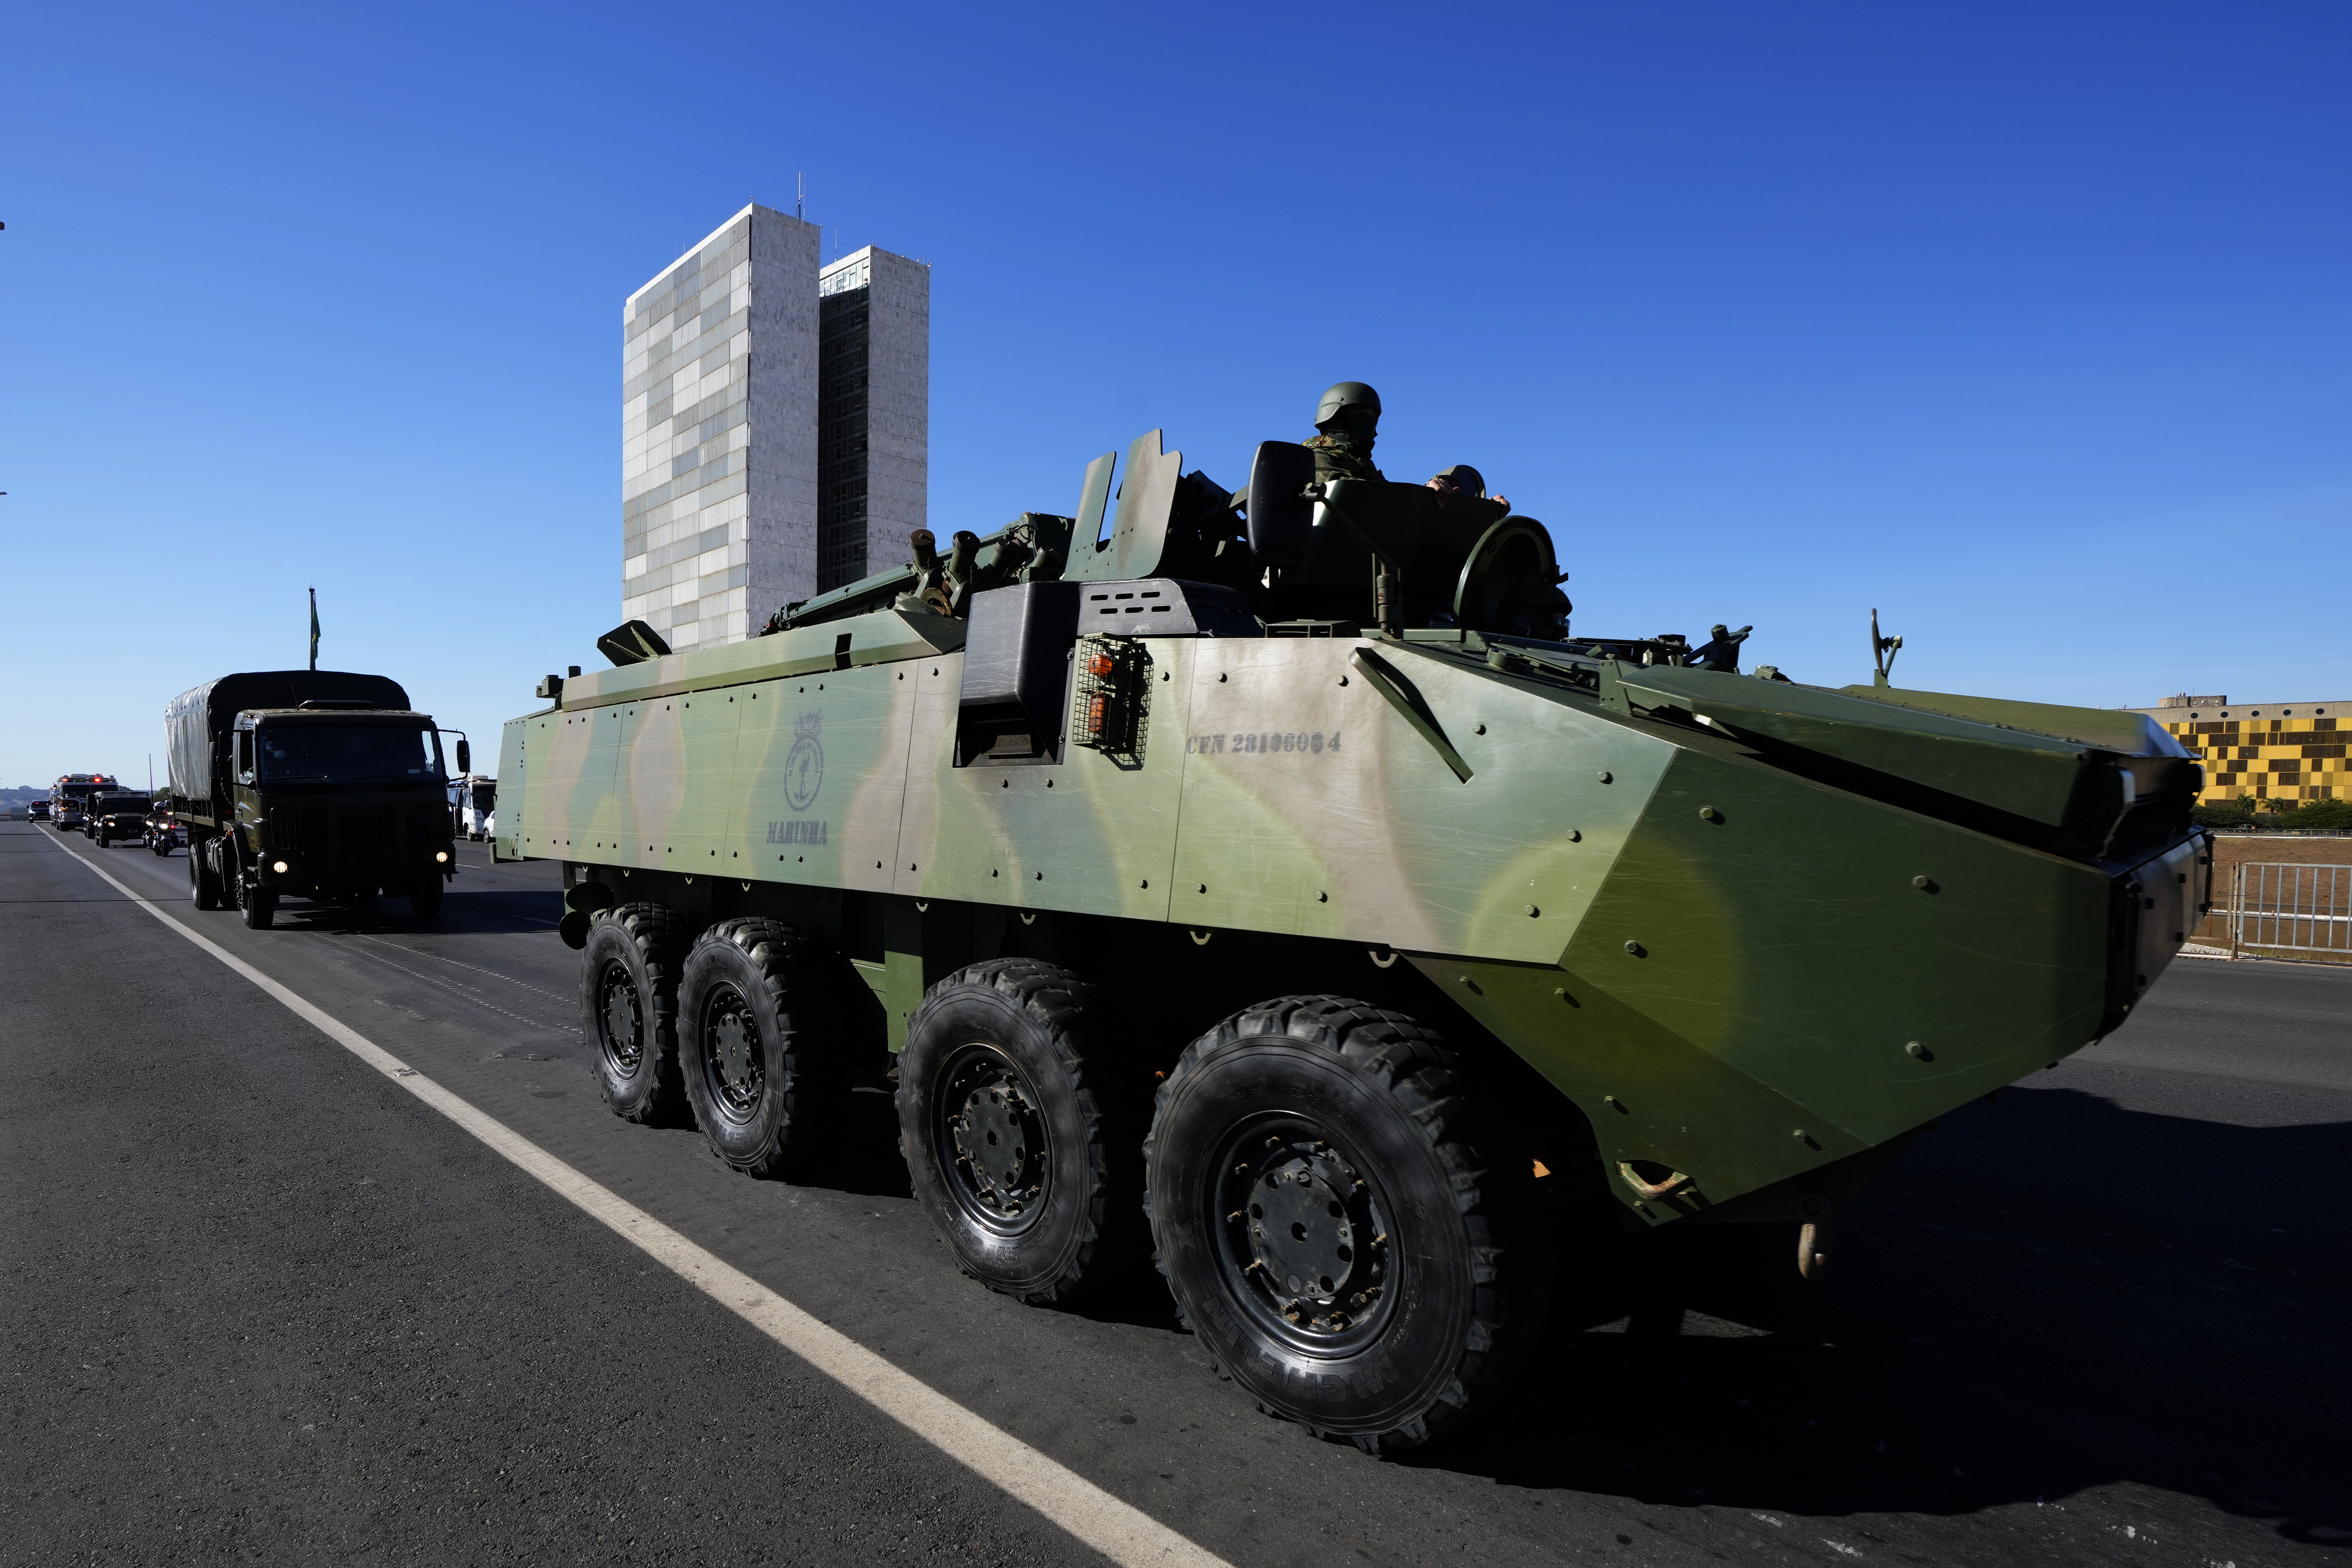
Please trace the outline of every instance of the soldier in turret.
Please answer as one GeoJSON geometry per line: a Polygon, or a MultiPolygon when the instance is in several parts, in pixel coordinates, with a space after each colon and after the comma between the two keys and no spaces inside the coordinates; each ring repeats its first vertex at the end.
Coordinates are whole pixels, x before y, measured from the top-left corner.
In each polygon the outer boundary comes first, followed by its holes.
{"type": "Polygon", "coordinates": [[[1440,471],[1426,482],[1426,487],[1437,492],[1441,506],[1449,505],[1460,497],[1485,503],[1479,510],[1491,510],[1493,518],[1498,519],[1510,513],[1510,503],[1506,496],[1486,496],[1485,481],[1479,470],[1468,464],[1458,464],[1440,471]]]}
{"type": "MultiPolygon", "coordinates": [[[[1381,480],[1385,478],[1370,460],[1382,406],[1376,390],[1360,382],[1341,382],[1327,389],[1320,401],[1316,420],[1318,435],[1304,443],[1316,456],[1316,477],[1318,481],[1338,479],[1381,480]]],[[[1458,464],[1433,476],[1426,484],[1450,510],[1459,499],[1475,502],[1464,510],[1492,520],[1509,514],[1508,498],[1486,496],[1483,476],[1471,465],[1458,464]]]]}
{"type": "Polygon", "coordinates": [[[1378,393],[1366,384],[1353,381],[1338,383],[1323,393],[1315,422],[1319,434],[1303,444],[1314,452],[1318,482],[1337,479],[1382,480],[1384,477],[1370,460],[1381,409],[1378,393]]]}

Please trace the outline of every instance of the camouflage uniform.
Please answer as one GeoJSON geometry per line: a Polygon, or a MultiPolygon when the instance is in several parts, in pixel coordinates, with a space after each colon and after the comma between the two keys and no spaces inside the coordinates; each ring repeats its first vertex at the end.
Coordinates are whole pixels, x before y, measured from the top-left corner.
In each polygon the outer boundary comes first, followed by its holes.
{"type": "Polygon", "coordinates": [[[1383,480],[1384,477],[1370,461],[1369,455],[1370,442],[1363,443],[1361,450],[1352,435],[1343,429],[1320,435],[1301,443],[1315,453],[1316,480],[1320,482],[1335,479],[1383,480]]]}

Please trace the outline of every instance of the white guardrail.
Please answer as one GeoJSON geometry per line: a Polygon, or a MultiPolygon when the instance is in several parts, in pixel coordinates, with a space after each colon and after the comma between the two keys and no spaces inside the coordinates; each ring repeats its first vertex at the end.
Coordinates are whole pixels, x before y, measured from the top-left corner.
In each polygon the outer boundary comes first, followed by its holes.
{"type": "Polygon", "coordinates": [[[2212,917],[2226,922],[2232,957],[2244,948],[2352,955],[2352,867],[2302,864],[2242,863],[2233,868],[2228,902],[2213,909],[2212,917]]]}

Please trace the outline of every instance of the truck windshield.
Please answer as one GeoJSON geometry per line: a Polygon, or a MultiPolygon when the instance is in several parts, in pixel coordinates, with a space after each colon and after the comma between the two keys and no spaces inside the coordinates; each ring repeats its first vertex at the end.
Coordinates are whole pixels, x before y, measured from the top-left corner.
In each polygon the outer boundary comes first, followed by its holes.
{"type": "Polygon", "coordinates": [[[96,802],[97,812],[107,815],[131,813],[145,814],[149,808],[150,801],[144,796],[107,796],[96,802]]]}
{"type": "Polygon", "coordinates": [[[432,731],[378,725],[344,725],[297,723],[263,727],[256,736],[259,778],[261,783],[331,782],[437,782],[443,776],[436,740],[432,731]]]}

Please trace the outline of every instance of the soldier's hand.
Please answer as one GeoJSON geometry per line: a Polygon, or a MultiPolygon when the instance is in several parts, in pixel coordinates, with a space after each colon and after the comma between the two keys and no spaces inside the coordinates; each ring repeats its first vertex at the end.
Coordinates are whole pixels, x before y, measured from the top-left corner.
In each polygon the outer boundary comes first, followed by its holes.
{"type": "Polygon", "coordinates": [[[1450,499],[1458,492],[1457,487],[1442,477],[1434,477],[1426,482],[1426,487],[1437,492],[1442,501],[1450,499]]]}
{"type": "Polygon", "coordinates": [[[1496,495],[1490,499],[1502,508],[1504,515],[1509,515],[1512,510],[1507,496],[1496,495]]]}

